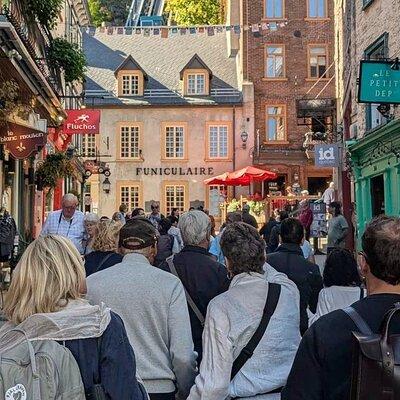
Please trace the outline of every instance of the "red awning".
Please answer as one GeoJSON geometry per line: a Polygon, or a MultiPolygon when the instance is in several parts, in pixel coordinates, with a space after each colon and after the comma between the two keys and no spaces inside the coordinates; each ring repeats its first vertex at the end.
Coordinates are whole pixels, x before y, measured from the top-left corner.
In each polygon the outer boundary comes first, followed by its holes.
{"type": "Polygon", "coordinates": [[[273,180],[278,178],[276,173],[254,167],[249,166],[240,170],[229,173],[225,173],[221,175],[205,180],[204,183],[208,185],[216,185],[239,186],[249,186],[253,182],[262,182],[268,180],[273,180]]]}

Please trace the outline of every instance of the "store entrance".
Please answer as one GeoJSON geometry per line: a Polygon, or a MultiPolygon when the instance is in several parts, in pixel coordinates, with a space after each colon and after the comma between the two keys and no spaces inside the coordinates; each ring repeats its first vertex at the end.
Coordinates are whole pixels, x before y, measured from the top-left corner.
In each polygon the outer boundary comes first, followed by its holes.
{"type": "Polygon", "coordinates": [[[371,192],[372,214],[373,217],[378,216],[385,213],[385,206],[384,183],[384,179],[383,175],[379,175],[371,179],[371,192]]]}
{"type": "Polygon", "coordinates": [[[322,195],[322,194],[328,186],[328,182],[332,179],[328,177],[309,177],[308,180],[308,190],[310,195],[322,195]]]}

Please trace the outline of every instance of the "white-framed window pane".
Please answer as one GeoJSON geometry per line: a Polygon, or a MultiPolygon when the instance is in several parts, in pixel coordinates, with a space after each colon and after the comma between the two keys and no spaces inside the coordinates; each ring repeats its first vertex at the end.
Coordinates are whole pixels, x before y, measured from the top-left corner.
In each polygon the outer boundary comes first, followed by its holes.
{"type": "Polygon", "coordinates": [[[122,186],[120,190],[120,196],[121,204],[126,204],[128,207],[129,211],[131,211],[134,209],[139,207],[140,196],[139,195],[140,191],[139,190],[139,186],[122,186]]]}
{"type": "Polygon", "coordinates": [[[197,94],[203,94],[205,91],[205,76],[203,75],[197,75],[197,81],[196,88],[197,94]]]}
{"type": "Polygon", "coordinates": [[[182,212],[185,211],[185,187],[180,185],[167,185],[165,188],[166,210],[167,214],[170,214],[173,208],[178,208],[178,210],[182,212]]]}
{"type": "Polygon", "coordinates": [[[192,95],[199,94],[204,94],[205,92],[205,75],[203,74],[189,74],[188,77],[187,90],[188,94],[194,94],[192,95]]]}
{"type": "Polygon", "coordinates": [[[228,157],[228,126],[209,126],[209,158],[224,158],[228,157]]]}
{"type": "Polygon", "coordinates": [[[136,95],[139,93],[139,77],[137,76],[131,76],[131,80],[130,87],[131,93],[129,94],[136,95]]]}
{"type": "Polygon", "coordinates": [[[82,148],[84,157],[95,157],[96,155],[96,135],[94,134],[86,134],[82,135],[82,148]]]}
{"type": "Polygon", "coordinates": [[[218,156],[218,127],[216,126],[212,126],[210,127],[209,138],[209,154],[211,158],[219,157],[218,156]]]}
{"type": "Polygon", "coordinates": [[[188,75],[188,94],[196,94],[196,75],[188,75]]]}
{"type": "Polygon", "coordinates": [[[139,93],[139,76],[137,75],[123,75],[122,78],[122,94],[125,95],[138,95],[139,93]]]}
{"type": "Polygon", "coordinates": [[[166,127],[165,137],[166,153],[166,158],[184,158],[184,127],[178,126],[174,127],[166,127]]]}
{"type": "Polygon", "coordinates": [[[266,68],[266,77],[271,78],[283,77],[284,75],[283,67],[284,63],[283,48],[282,46],[267,46],[266,50],[267,54],[266,63],[267,63],[266,68]]]}
{"type": "Polygon", "coordinates": [[[140,132],[139,127],[135,126],[122,126],[120,133],[120,154],[121,158],[139,158],[139,146],[140,132]]]}
{"type": "Polygon", "coordinates": [[[130,93],[130,77],[129,75],[125,76],[126,75],[122,76],[122,94],[125,95],[129,95],[130,93]]]}

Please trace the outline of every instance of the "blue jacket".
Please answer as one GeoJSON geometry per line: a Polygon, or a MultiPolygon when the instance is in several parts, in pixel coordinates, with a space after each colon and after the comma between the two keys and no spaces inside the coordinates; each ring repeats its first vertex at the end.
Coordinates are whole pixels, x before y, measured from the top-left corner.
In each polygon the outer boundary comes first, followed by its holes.
{"type": "Polygon", "coordinates": [[[123,258],[123,256],[114,252],[110,251],[102,252],[104,251],[94,251],[85,256],[85,268],[87,277],[96,272],[103,270],[121,262],[123,258]]]}
{"type": "Polygon", "coordinates": [[[111,319],[110,323],[101,337],[100,345],[100,351],[98,351],[98,339],[94,338],[66,341],[65,346],[70,350],[77,362],[80,369],[85,391],[92,387],[96,382],[100,382],[108,395],[110,400],[147,400],[144,388],[137,382],[136,375],[136,364],[134,352],[128,340],[125,328],[122,320],[116,313],[111,313],[111,319]],[[99,352],[101,359],[99,368],[99,352]]]}

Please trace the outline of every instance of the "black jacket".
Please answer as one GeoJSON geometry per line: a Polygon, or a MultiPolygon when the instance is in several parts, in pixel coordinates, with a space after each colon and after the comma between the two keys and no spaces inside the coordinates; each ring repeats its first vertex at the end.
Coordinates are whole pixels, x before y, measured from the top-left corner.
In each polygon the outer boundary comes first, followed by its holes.
{"type": "Polygon", "coordinates": [[[263,225],[259,232],[263,237],[267,245],[269,244],[269,242],[272,230],[278,223],[276,220],[272,219],[271,218],[268,222],[263,225]]]}
{"type": "MultiPolygon", "coordinates": [[[[174,256],[174,264],[180,279],[188,292],[204,317],[206,316],[207,307],[210,301],[218,295],[226,291],[229,287],[230,282],[227,276],[227,270],[222,264],[218,263],[206,249],[194,246],[185,246],[182,251],[174,256]]],[[[195,314],[189,306],[189,312],[193,339],[195,351],[199,354],[198,359],[199,364],[202,357],[202,338],[203,328],[195,314]]],[[[166,262],[159,267],[164,270],[170,272],[168,265],[166,262]]]]}
{"type": "Polygon", "coordinates": [[[141,385],[137,382],[136,375],[136,365],[134,352],[129,342],[124,325],[120,317],[116,313],[111,313],[111,319],[110,323],[102,335],[100,343],[100,351],[98,348],[98,340],[95,338],[66,341],[65,346],[69,349],[76,360],[80,370],[85,390],[89,389],[95,384],[95,380],[100,380],[103,387],[108,395],[110,400],[146,400],[147,398],[141,385]]]}
{"type": "Polygon", "coordinates": [[[167,234],[163,234],[158,238],[157,249],[157,254],[154,261],[154,265],[158,267],[170,256],[172,255],[173,244],[174,242],[174,237],[171,235],[167,234]]]}
{"type": "Polygon", "coordinates": [[[279,245],[279,239],[281,223],[277,222],[274,227],[272,227],[269,239],[269,241],[267,244],[267,253],[273,253],[278,250],[277,249],[279,245]]]}
{"type": "MultiPolygon", "coordinates": [[[[352,331],[358,330],[350,317],[341,310],[336,310],[318,319],[306,332],[301,342],[284,390],[282,394],[282,400],[349,400],[351,381],[352,359],[352,348],[353,344],[352,331]]],[[[396,303],[400,301],[400,295],[390,294],[375,294],[367,297],[353,304],[353,306],[374,333],[378,333],[385,313],[396,303]]],[[[400,314],[393,318],[390,330],[391,334],[400,334],[400,314]]]]}
{"type": "Polygon", "coordinates": [[[300,294],[300,330],[302,334],[307,330],[308,326],[307,306],[315,314],[318,301],[318,297],[319,293],[322,288],[322,279],[319,268],[317,265],[310,262],[304,258],[303,253],[299,245],[293,244],[282,244],[275,253],[267,254],[267,262],[278,271],[287,275],[298,287],[300,294]]]}
{"type": "Polygon", "coordinates": [[[258,224],[254,216],[247,212],[242,212],[242,221],[247,224],[252,226],[257,229],[258,229],[258,224]]]}
{"type": "Polygon", "coordinates": [[[87,277],[96,272],[103,270],[121,262],[122,262],[123,256],[114,252],[110,251],[105,252],[99,251],[93,251],[85,256],[85,268],[87,277]]]}

